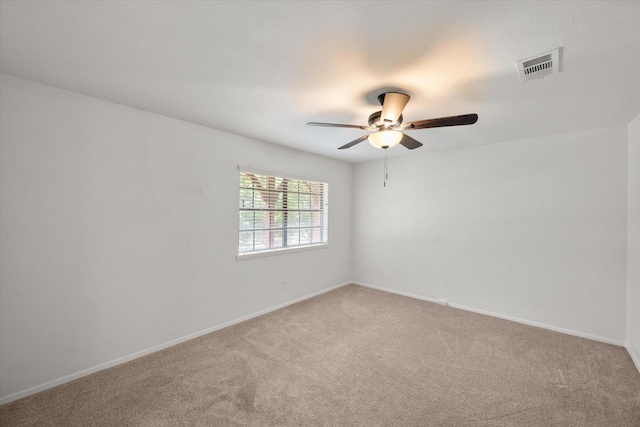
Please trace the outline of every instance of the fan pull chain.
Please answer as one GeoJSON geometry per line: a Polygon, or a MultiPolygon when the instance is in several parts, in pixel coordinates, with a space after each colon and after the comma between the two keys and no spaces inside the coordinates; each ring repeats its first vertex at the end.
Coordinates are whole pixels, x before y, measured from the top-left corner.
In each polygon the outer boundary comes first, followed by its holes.
{"type": "Polygon", "coordinates": [[[388,178],[388,152],[386,148],[384,151],[384,187],[386,187],[386,183],[388,178]]]}

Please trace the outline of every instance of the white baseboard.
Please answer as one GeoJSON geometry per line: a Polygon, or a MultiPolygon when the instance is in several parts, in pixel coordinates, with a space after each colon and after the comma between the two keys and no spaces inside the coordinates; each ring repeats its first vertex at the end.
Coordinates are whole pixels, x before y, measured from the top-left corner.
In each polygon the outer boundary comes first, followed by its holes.
{"type": "Polygon", "coordinates": [[[626,346],[627,351],[632,360],[635,365],[635,366],[639,373],[640,371],[640,355],[635,354],[631,347],[630,346],[626,346]]]}
{"type": "MultiPolygon", "coordinates": [[[[441,300],[382,287],[354,281],[350,281],[286,302],[228,322],[223,323],[153,347],[95,366],[19,392],[0,398],[0,405],[6,404],[19,399],[57,386],[91,374],[147,355],[181,343],[268,313],[345,286],[350,284],[354,284],[386,292],[434,303],[441,304],[441,300]]],[[[516,322],[592,340],[625,347],[639,372],[640,372],[640,356],[633,353],[631,349],[619,341],[571,330],[517,318],[448,302],[447,305],[451,307],[516,322]]]]}
{"type": "MultiPolygon", "coordinates": [[[[626,348],[626,344],[620,341],[572,330],[558,327],[551,325],[536,322],[479,309],[449,302],[447,302],[447,305],[454,308],[476,313],[498,318],[549,330],[570,335],[605,343],[620,346],[626,348]]],[[[427,301],[440,304],[441,300],[435,299],[377,286],[359,282],[351,282],[353,283],[362,286],[408,297],[427,301]]],[[[636,367],[639,367],[638,362],[636,357],[635,359],[636,367]]],[[[632,354],[632,359],[634,358],[632,354]]]]}
{"type": "Polygon", "coordinates": [[[417,299],[435,303],[439,303],[439,299],[430,298],[419,295],[409,293],[395,290],[379,286],[369,284],[355,281],[351,283],[361,286],[383,291],[386,292],[408,297],[415,299],[417,299]]]}
{"type": "Polygon", "coordinates": [[[280,304],[234,320],[205,329],[171,341],[139,351],[93,367],[53,380],[37,386],[31,387],[22,391],[0,398],[0,405],[6,404],[19,399],[57,386],[94,373],[147,355],[204,335],[271,312],[336,289],[347,285],[353,282],[346,282],[341,284],[280,304]]]}

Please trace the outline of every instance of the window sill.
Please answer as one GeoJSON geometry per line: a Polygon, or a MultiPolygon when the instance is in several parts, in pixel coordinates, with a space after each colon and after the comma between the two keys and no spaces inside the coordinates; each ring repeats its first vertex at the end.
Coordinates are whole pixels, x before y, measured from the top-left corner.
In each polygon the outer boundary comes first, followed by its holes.
{"type": "Polygon", "coordinates": [[[239,261],[270,256],[281,255],[302,252],[327,248],[330,244],[326,243],[325,244],[321,244],[299,247],[277,249],[253,253],[243,254],[236,255],[236,260],[239,261]]]}

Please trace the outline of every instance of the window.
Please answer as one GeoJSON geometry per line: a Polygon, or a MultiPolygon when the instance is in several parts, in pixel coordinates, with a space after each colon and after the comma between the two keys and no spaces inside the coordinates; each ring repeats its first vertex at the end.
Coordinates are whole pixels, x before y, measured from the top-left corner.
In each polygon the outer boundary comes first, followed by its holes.
{"type": "Polygon", "coordinates": [[[239,256],[244,255],[269,252],[328,244],[328,183],[277,176],[245,170],[240,170],[239,204],[239,256]]]}

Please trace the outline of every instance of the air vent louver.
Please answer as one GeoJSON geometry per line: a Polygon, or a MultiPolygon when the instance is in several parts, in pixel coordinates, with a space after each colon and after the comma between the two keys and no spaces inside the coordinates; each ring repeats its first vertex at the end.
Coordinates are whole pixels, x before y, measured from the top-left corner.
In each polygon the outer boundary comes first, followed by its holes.
{"type": "Polygon", "coordinates": [[[539,79],[549,75],[558,73],[560,68],[559,59],[559,48],[532,57],[517,61],[517,65],[521,82],[523,83],[530,80],[539,79]]]}

